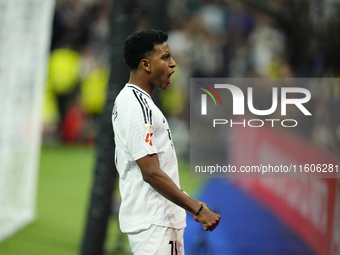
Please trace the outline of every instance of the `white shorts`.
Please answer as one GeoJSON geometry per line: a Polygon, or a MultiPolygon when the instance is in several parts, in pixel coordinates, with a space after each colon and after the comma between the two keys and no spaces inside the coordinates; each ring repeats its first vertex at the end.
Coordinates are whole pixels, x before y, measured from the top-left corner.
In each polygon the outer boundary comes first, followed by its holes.
{"type": "Polygon", "coordinates": [[[152,225],[149,229],[136,233],[132,233],[127,234],[132,252],[135,255],[184,255],[184,243],[183,239],[184,229],[176,229],[152,225]]]}

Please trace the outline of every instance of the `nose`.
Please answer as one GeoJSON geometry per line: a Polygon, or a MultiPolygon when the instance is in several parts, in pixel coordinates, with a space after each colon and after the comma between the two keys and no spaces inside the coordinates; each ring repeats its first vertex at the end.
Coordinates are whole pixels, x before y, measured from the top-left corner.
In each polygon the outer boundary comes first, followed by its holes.
{"type": "Polygon", "coordinates": [[[171,58],[170,65],[171,69],[172,68],[176,67],[176,63],[173,58],[171,58]]]}

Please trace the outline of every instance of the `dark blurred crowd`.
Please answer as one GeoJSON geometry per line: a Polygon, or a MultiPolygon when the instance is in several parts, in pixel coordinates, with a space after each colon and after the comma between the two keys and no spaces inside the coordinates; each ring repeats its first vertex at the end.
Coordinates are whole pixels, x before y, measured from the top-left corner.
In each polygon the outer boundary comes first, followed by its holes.
{"type": "Polygon", "coordinates": [[[97,117],[103,109],[106,97],[106,88],[109,77],[109,48],[108,41],[110,33],[108,18],[110,10],[110,1],[91,1],[69,0],[59,1],[57,0],[54,14],[51,47],[51,53],[48,70],[44,110],[44,143],[57,143],[61,141],[69,143],[91,143],[94,137],[96,120],[97,117]]]}
{"type": "MultiPolygon", "coordinates": [[[[172,84],[168,89],[166,94],[161,93],[161,106],[173,126],[172,130],[179,143],[175,146],[179,154],[186,152],[189,141],[188,121],[189,115],[189,77],[289,78],[312,77],[327,78],[338,77],[340,73],[340,18],[340,6],[338,1],[297,0],[259,1],[243,0],[173,0],[168,2],[168,8],[164,10],[165,28],[169,35],[168,42],[177,65],[172,84]]],[[[110,32],[109,17],[113,1],[103,0],[57,0],[53,25],[53,32],[44,113],[44,141],[48,143],[61,141],[75,143],[92,141],[97,117],[103,108],[106,96],[105,92],[109,75],[110,32]]],[[[311,84],[312,92],[313,123],[307,125],[308,130],[298,130],[298,133],[319,146],[336,153],[340,152],[340,116],[337,112],[340,107],[340,85],[337,79],[331,85],[311,84]]],[[[138,29],[145,27],[145,7],[153,2],[149,1],[137,1],[141,11],[138,29]]],[[[272,87],[264,88],[264,95],[268,94],[271,101],[270,94],[272,87]]]]}

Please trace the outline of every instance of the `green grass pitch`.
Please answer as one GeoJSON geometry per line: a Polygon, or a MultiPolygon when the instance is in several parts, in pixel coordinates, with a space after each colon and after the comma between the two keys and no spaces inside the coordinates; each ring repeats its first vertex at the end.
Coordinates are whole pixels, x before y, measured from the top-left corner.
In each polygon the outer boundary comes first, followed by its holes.
{"type": "MultiPolygon", "coordinates": [[[[41,152],[37,197],[36,220],[15,234],[0,243],[0,255],[61,255],[74,255],[79,254],[81,239],[83,234],[87,211],[88,202],[92,184],[94,161],[94,148],[87,146],[57,146],[55,147],[44,147],[41,152]]],[[[106,246],[107,254],[129,254],[125,235],[120,233],[116,219],[111,218],[107,237],[106,246]],[[123,244],[123,252],[118,252],[119,244],[123,244]]],[[[203,181],[200,179],[190,179],[189,163],[180,162],[180,176],[182,189],[192,195],[203,181]]]]}

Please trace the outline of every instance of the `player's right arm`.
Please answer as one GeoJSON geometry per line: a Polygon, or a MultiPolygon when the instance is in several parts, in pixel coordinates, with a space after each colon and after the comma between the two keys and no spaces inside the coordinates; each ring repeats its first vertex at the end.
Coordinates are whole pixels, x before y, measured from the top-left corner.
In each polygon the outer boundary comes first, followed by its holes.
{"type": "Polygon", "coordinates": [[[198,212],[203,204],[203,208],[195,218],[198,221],[202,223],[204,229],[211,231],[215,229],[218,225],[220,220],[220,215],[216,214],[208,209],[205,204],[198,201],[192,198],[183,192],[164,171],[160,168],[159,163],[158,154],[153,154],[151,155],[147,155],[141,158],[136,161],[138,165],[142,172],[143,180],[151,185],[156,191],[169,200],[186,210],[193,215],[198,212]]]}

